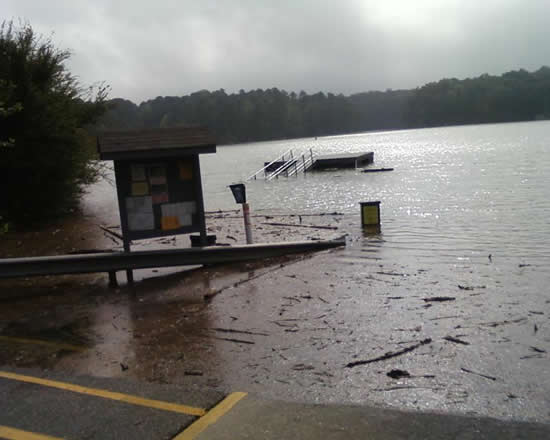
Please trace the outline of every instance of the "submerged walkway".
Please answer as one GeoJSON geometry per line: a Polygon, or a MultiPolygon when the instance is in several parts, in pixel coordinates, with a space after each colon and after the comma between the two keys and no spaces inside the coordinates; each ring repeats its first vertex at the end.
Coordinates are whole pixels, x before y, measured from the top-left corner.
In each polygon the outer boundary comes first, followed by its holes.
{"type": "Polygon", "coordinates": [[[119,379],[104,379],[88,377],[67,377],[49,372],[2,368],[0,374],[0,438],[46,440],[65,439],[174,439],[178,440],[293,439],[371,439],[375,440],[412,439],[533,439],[550,438],[550,425],[521,422],[500,421],[496,419],[401,411],[361,406],[319,405],[269,401],[240,392],[224,395],[201,389],[184,389],[174,386],[147,384],[119,379]]]}

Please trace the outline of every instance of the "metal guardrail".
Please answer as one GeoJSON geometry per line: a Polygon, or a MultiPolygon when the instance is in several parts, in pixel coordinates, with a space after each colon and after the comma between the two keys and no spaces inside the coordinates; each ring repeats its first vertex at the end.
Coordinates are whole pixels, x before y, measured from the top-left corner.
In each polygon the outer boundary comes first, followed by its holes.
{"type": "Polygon", "coordinates": [[[215,247],[126,252],[118,252],[40,257],[0,259],[0,278],[9,278],[48,275],[57,275],[102,272],[113,273],[117,271],[149,268],[237,262],[331,248],[345,245],[345,240],[341,238],[336,240],[289,242],[266,244],[242,245],[226,247],[215,247]]]}

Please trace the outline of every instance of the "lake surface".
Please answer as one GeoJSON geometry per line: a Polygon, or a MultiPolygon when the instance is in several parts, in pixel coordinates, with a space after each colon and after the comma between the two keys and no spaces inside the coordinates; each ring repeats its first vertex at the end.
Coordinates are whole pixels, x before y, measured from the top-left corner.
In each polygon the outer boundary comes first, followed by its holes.
{"type": "Polygon", "coordinates": [[[522,259],[534,263],[549,264],[550,257],[550,121],[483,125],[368,133],[341,136],[243,144],[218,148],[218,154],[201,156],[207,209],[227,209],[236,207],[227,185],[244,180],[267,162],[292,147],[296,153],[311,149],[317,154],[375,151],[375,167],[394,167],[394,172],[378,173],[363,173],[353,170],[315,172],[290,178],[282,177],[274,181],[254,180],[247,183],[248,200],[253,211],[266,210],[280,212],[302,213],[345,212],[350,234],[359,232],[359,201],[380,200],[384,248],[427,260],[457,260],[491,256],[506,259],[522,259]]]}

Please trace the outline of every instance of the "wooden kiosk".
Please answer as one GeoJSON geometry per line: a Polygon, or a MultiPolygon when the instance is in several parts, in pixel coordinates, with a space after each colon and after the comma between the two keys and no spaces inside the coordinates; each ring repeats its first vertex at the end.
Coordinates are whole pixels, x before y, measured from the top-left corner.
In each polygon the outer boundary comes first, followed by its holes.
{"type": "MultiPolygon", "coordinates": [[[[202,246],[207,246],[207,238],[200,169],[199,154],[216,153],[216,143],[205,127],[182,127],[180,128],[152,129],[106,132],[98,136],[97,143],[100,160],[114,160],[114,166],[124,248],[124,252],[130,252],[131,241],[141,239],[171,235],[199,232],[202,246]]],[[[128,283],[133,281],[132,270],[127,270],[128,283]]]]}

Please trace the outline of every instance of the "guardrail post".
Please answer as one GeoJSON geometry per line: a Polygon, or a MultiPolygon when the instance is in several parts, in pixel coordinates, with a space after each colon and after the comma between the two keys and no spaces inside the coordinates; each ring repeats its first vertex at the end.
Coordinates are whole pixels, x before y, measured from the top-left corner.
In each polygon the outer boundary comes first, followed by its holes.
{"type": "MultiPolygon", "coordinates": [[[[132,269],[127,269],[126,271],[127,279],[127,283],[129,284],[133,284],[134,280],[133,276],[133,272],[132,269]]],[[[124,239],[124,244],[123,242],[124,247],[124,251],[129,253],[130,251],[130,243],[128,240],[124,239]]]]}
{"type": "Polygon", "coordinates": [[[109,286],[110,288],[114,288],[118,287],[118,284],[116,275],[116,271],[110,271],[109,273],[108,271],[109,279],[109,286]]]}

